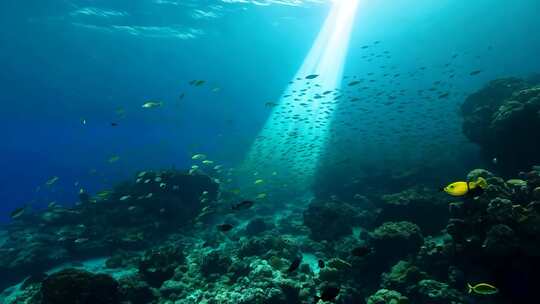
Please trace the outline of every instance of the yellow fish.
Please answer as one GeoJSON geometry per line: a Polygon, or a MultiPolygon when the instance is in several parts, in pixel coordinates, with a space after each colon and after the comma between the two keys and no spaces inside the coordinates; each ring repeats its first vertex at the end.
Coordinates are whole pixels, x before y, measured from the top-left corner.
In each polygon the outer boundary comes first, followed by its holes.
{"type": "Polygon", "coordinates": [[[267,195],[266,193],[261,193],[257,195],[256,198],[257,199],[264,199],[268,196],[267,195]]]}
{"type": "Polygon", "coordinates": [[[494,286],[490,284],[486,283],[480,283],[473,286],[472,285],[468,283],[467,285],[469,294],[473,293],[481,295],[490,295],[498,293],[498,289],[494,286]]]}
{"type": "Polygon", "coordinates": [[[264,180],[260,179],[257,180],[253,183],[256,184],[256,185],[264,183],[264,180]]]}
{"type": "Polygon", "coordinates": [[[455,196],[463,196],[469,194],[473,194],[477,193],[481,191],[487,187],[487,183],[485,179],[480,177],[474,182],[465,182],[461,181],[452,183],[445,187],[444,191],[450,195],[455,196]]]}

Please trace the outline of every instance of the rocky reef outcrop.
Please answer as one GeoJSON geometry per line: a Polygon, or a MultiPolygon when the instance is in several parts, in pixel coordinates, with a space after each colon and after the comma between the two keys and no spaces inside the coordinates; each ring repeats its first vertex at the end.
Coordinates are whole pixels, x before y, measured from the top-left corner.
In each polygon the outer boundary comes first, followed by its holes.
{"type": "MultiPolygon", "coordinates": [[[[110,228],[118,234],[128,231],[145,234],[141,241],[145,247],[123,246],[116,242],[103,245],[113,249],[103,261],[103,268],[88,268],[87,264],[60,266],[69,268],[48,275],[41,273],[39,267],[21,284],[17,286],[6,303],[44,304],[57,303],[60,297],[72,303],[192,304],[199,303],[271,304],[312,303],[317,297],[333,295],[330,302],[343,304],[354,303],[386,304],[429,303],[439,304],[492,303],[533,303],[536,296],[533,278],[540,267],[540,167],[535,167],[510,179],[504,179],[487,170],[477,169],[470,172],[466,179],[486,178],[487,186],[482,193],[459,197],[442,196],[437,190],[415,186],[408,189],[383,196],[377,203],[360,195],[350,201],[306,201],[301,205],[284,211],[276,207],[275,215],[270,215],[267,203],[261,215],[258,203],[245,211],[230,210],[230,201],[214,204],[228,207],[215,211],[218,221],[188,221],[191,225],[173,222],[177,217],[160,217],[161,211],[149,206],[148,219],[154,222],[152,226],[142,219],[133,220],[142,226],[114,225],[110,228]],[[491,295],[467,294],[467,284],[490,283],[499,291],[491,295]],[[216,229],[216,224],[224,221],[235,227],[224,232],[216,229]],[[431,216],[446,224],[445,229],[425,218],[431,216]],[[429,236],[424,236],[424,228],[431,232],[429,236]]],[[[89,243],[93,253],[101,251],[96,243],[105,240],[87,233],[86,227],[93,227],[90,220],[84,221],[82,227],[70,217],[92,211],[97,219],[111,212],[134,212],[129,207],[144,208],[131,200],[130,187],[120,196],[110,199],[111,194],[87,198],[87,202],[61,212],[69,214],[69,223],[40,225],[42,230],[31,230],[40,237],[66,230],[88,240],[74,242],[71,246],[89,243]]],[[[32,243],[22,237],[21,223],[42,218],[43,214],[31,215],[10,227],[8,243],[20,250],[26,244],[48,258],[38,257],[50,265],[48,243],[32,243]]],[[[16,250],[3,250],[1,254],[12,262],[34,257],[16,250]]],[[[196,201],[201,209],[212,196],[201,189],[196,201]]],[[[65,256],[59,255],[58,261],[77,256],[68,248],[64,248],[65,256]]]]}
{"type": "Polygon", "coordinates": [[[304,225],[308,227],[311,232],[310,237],[314,240],[336,240],[342,237],[352,234],[352,230],[354,226],[370,226],[373,222],[374,217],[372,212],[366,209],[361,208],[348,203],[333,200],[329,201],[318,201],[314,200],[303,213],[304,225]]]}
{"type": "Polygon", "coordinates": [[[86,271],[75,269],[65,269],[50,276],[43,281],[41,289],[42,304],[62,304],[69,303],[92,304],[119,304],[120,302],[118,283],[110,276],[103,274],[93,274],[86,271]]]}
{"type": "Polygon", "coordinates": [[[407,257],[409,255],[414,255],[417,253],[424,241],[420,228],[415,223],[404,221],[398,222],[386,222],[377,228],[372,232],[370,234],[378,259],[378,263],[385,265],[393,262],[403,257],[407,257]]]}
{"type": "Polygon", "coordinates": [[[520,170],[524,170],[535,164],[540,163],[540,132],[533,131],[540,129],[540,86],[532,80],[526,80],[515,78],[505,78],[492,81],[483,88],[467,97],[461,108],[461,112],[463,116],[463,133],[473,142],[479,144],[486,160],[496,159],[497,168],[508,175],[520,170]]]}
{"type": "Polygon", "coordinates": [[[208,176],[168,170],[140,172],[133,181],[120,184],[111,190],[103,191],[92,197],[86,193],[81,193],[79,202],[72,207],[50,206],[45,212],[24,214],[8,227],[9,231],[8,238],[0,247],[0,289],[30,274],[42,271],[61,263],[71,260],[114,254],[123,250],[140,250],[164,239],[171,233],[188,226],[201,213],[202,209],[217,198],[219,185],[208,176]]]}
{"type": "Polygon", "coordinates": [[[520,174],[520,179],[505,180],[492,174],[487,174],[488,187],[483,195],[475,198],[466,198],[459,202],[453,203],[451,217],[447,226],[447,230],[454,242],[455,254],[454,264],[461,269],[477,269],[473,276],[489,278],[495,282],[500,289],[503,296],[518,302],[533,296],[534,288],[526,279],[521,286],[517,286],[513,280],[519,277],[533,277],[540,266],[538,259],[540,255],[540,200],[534,195],[540,185],[540,167],[535,167],[531,170],[520,174]]]}
{"type": "Polygon", "coordinates": [[[174,276],[176,267],[184,263],[185,257],[180,248],[173,246],[165,246],[151,249],[145,252],[145,253],[138,263],[138,272],[149,285],[153,287],[159,287],[166,281],[170,279],[174,276]]]}
{"type": "Polygon", "coordinates": [[[424,233],[430,235],[439,233],[444,228],[449,216],[448,209],[448,197],[440,191],[436,191],[431,188],[417,186],[409,188],[397,193],[382,195],[377,206],[380,207],[380,212],[377,218],[378,223],[382,223],[390,221],[407,221],[412,222],[419,226],[424,233]]]}

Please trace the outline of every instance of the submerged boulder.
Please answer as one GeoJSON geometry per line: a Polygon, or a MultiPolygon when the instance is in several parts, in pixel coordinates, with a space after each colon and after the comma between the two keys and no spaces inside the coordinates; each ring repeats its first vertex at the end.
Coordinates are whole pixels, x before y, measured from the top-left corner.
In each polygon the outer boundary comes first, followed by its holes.
{"type": "Polygon", "coordinates": [[[405,261],[401,260],[396,264],[392,267],[390,271],[382,274],[381,279],[381,287],[388,289],[395,290],[399,291],[403,293],[408,294],[413,290],[418,282],[423,279],[427,278],[427,274],[414,265],[410,262],[405,261]]]}
{"type": "MultiPolygon", "coordinates": [[[[84,259],[108,255],[127,250],[142,250],[164,239],[169,235],[192,224],[203,208],[217,199],[219,186],[211,177],[200,174],[191,174],[174,170],[140,172],[133,180],[122,183],[111,190],[102,191],[93,197],[86,193],[81,193],[80,202],[69,208],[53,205],[45,210],[27,214],[9,225],[7,239],[0,244],[0,289],[16,283],[31,273],[43,271],[70,260],[84,259]]],[[[121,260],[109,260],[108,267],[121,267],[121,260]]]]}
{"type": "Polygon", "coordinates": [[[324,240],[334,241],[342,237],[352,234],[352,230],[354,226],[365,226],[372,221],[372,217],[365,211],[360,210],[359,208],[343,202],[333,201],[313,201],[303,213],[304,225],[311,229],[310,238],[317,241],[324,240]]]}
{"type": "Polygon", "coordinates": [[[530,132],[530,130],[538,130],[540,126],[540,86],[531,82],[516,78],[506,78],[492,81],[479,91],[469,95],[460,109],[464,118],[463,131],[467,138],[480,145],[484,156],[487,160],[498,158],[498,168],[510,173],[525,169],[534,164],[540,162],[540,132],[530,132]]]}
{"type": "Polygon", "coordinates": [[[134,275],[130,276],[124,277],[118,281],[120,285],[119,291],[123,300],[127,301],[131,304],[147,304],[154,303],[156,297],[153,293],[149,285],[138,275],[134,275]]]}
{"type": "Polygon", "coordinates": [[[378,217],[379,223],[391,221],[409,221],[417,224],[426,234],[437,234],[444,228],[449,217],[448,202],[448,197],[441,192],[429,188],[419,187],[413,187],[398,193],[382,195],[380,202],[381,211],[378,217]]]}
{"type": "Polygon", "coordinates": [[[223,253],[223,252],[216,250],[204,255],[201,260],[200,270],[203,275],[208,277],[212,275],[221,275],[226,273],[232,264],[232,259],[223,253]]]}
{"type": "Polygon", "coordinates": [[[413,300],[417,301],[417,303],[444,304],[452,303],[455,304],[462,304],[466,303],[464,298],[462,294],[457,290],[452,288],[447,284],[438,281],[426,279],[422,280],[418,283],[417,292],[413,300]]]}
{"type": "Polygon", "coordinates": [[[397,291],[386,289],[381,289],[377,291],[377,292],[366,299],[366,303],[369,304],[407,304],[409,303],[408,298],[404,296],[400,293],[397,291]]]}
{"type": "Polygon", "coordinates": [[[120,303],[118,284],[111,276],[103,274],[95,274],[85,271],[77,269],[66,269],[51,275],[43,281],[41,290],[42,296],[42,304],[64,304],[68,303],[87,304],[115,304],[120,303]]]}
{"type": "Polygon", "coordinates": [[[177,267],[185,261],[185,257],[179,248],[172,246],[166,246],[168,247],[155,248],[147,251],[139,262],[138,269],[139,273],[148,284],[153,287],[160,287],[165,281],[170,279],[174,276],[176,267],[177,267]]]}
{"type": "Polygon", "coordinates": [[[424,241],[420,228],[416,224],[405,221],[399,222],[386,222],[377,228],[372,232],[370,234],[376,253],[375,255],[381,265],[385,265],[394,263],[398,260],[417,253],[424,241]]]}

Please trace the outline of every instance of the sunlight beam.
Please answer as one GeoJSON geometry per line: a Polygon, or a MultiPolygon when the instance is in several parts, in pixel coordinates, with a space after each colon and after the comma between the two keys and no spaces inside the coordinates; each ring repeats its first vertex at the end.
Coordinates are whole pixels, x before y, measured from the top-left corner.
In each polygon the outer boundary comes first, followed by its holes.
{"type": "Polygon", "coordinates": [[[281,178],[289,181],[289,185],[299,190],[311,187],[318,164],[321,155],[324,151],[334,108],[337,101],[352,29],[359,2],[359,0],[334,0],[330,11],[316,40],[290,85],[286,89],[250,150],[246,158],[243,168],[256,173],[261,176],[267,176],[278,172],[281,178]],[[319,75],[311,81],[305,78],[309,75],[319,75]]]}

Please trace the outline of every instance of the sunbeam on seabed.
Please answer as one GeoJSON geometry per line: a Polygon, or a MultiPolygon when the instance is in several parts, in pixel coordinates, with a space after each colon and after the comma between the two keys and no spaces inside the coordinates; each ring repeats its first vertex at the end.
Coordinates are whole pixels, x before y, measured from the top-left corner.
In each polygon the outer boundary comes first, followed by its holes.
{"type": "Polygon", "coordinates": [[[360,0],[334,0],[328,16],[318,36],[304,62],[294,78],[283,94],[247,155],[243,168],[253,172],[261,177],[278,176],[281,181],[286,180],[290,189],[301,191],[312,185],[319,160],[325,148],[334,109],[339,94],[338,90],[340,86],[351,34],[356,13],[360,0]],[[319,75],[315,78],[309,79],[316,76],[305,78],[310,75],[319,75]]]}

